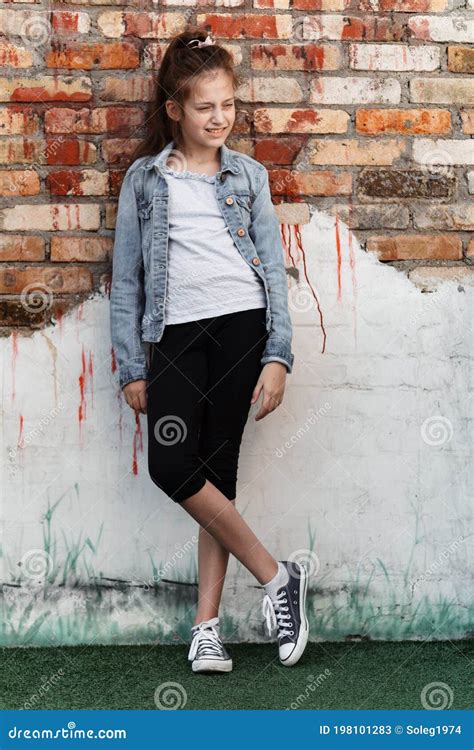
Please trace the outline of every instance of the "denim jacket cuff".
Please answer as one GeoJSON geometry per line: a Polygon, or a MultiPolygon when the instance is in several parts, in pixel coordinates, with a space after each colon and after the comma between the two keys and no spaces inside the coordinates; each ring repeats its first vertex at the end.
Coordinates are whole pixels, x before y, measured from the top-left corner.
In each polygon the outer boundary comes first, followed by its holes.
{"type": "Polygon", "coordinates": [[[119,368],[119,381],[121,389],[130,382],[137,380],[149,380],[149,370],[146,364],[137,361],[133,363],[126,363],[119,368]]]}
{"type": "Polygon", "coordinates": [[[294,355],[291,350],[291,344],[281,340],[269,339],[261,359],[261,363],[262,365],[272,361],[279,361],[286,365],[289,374],[292,371],[294,360],[294,355]]]}

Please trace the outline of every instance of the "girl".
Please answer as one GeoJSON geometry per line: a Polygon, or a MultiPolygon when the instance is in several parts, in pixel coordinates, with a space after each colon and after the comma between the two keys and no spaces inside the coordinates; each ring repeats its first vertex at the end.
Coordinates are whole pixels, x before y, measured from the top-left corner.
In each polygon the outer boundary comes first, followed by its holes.
{"type": "Polygon", "coordinates": [[[300,564],[275,560],[235,509],[237,470],[241,440],[250,407],[262,395],[262,403],[255,419],[260,420],[282,404],[287,372],[291,373],[294,357],[291,350],[292,330],[288,308],[287,285],[279,226],[271,199],[267,170],[257,161],[224,145],[235,121],[235,90],[239,84],[229,52],[199,30],[174,36],[162,60],[147,121],[148,132],[125,175],[120,192],[115,237],[111,294],[111,331],[125,400],[136,413],[148,414],[148,469],[152,481],[199,523],[198,565],[199,573],[198,604],[188,657],[194,672],[232,670],[232,660],[220,638],[218,611],[230,552],[236,557],[265,588],[263,611],[269,634],[277,630],[280,663],[289,667],[299,660],[309,639],[306,612],[307,571],[300,564]]]}

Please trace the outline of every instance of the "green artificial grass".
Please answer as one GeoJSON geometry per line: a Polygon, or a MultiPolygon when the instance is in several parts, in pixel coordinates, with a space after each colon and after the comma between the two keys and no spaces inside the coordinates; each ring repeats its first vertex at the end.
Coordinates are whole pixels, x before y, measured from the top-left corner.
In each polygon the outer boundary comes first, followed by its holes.
{"type": "Polygon", "coordinates": [[[301,710],[328,709],[424,709],[421,698],[423,688],[432,683],[443,683],[448,687],[443,689],[452,710],[472,708],[471,676],[474,641],[438,642],[339,642],[309,643],[300,663],[288,669],[280,665],[275,644],[226,644],[235,664],[232,673],[217,675],[193,674],[187,659],[188,646],[85,646],[53,648],[4,648],[0,650],[1,709],[87,709],[156,710],[155,691],[161,687],[165,691],[167,682],[179,683],[178,691],[185,699],[184,709],[274,709],[297,708],[301,710]]]}

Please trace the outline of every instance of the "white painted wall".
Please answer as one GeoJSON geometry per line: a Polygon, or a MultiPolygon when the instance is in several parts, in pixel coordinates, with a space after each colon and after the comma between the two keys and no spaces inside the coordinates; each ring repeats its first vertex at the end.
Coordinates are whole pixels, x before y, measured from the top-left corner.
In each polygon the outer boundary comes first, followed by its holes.
{"type": "MultiPolygon", "coordinates": [[[[466,282],[444,281],[425,294],[402,273],[364,252],[340,222],[340,286],[335,220],[317,211],[309,224],[300,226],[304,258],[296,243],[293,226],[286,264],[299,270],[299,281],[289,275],[289,304],[294,327],[295,362],[282,406],[257,424],[253,418],[260,405],[252,405],[241,449],[237,506],[277,559],[305,559],[312,573],[310,603],[311,639],[338,639],[362,633],[374,638],[459,638],[472,630],[472,427],[473,287],[466,282]],[[323,329],[314,296],[318,299],[326,336],[323,354],[323,329]]],[[[50,329],[2,340],[3,466],[3,596],[10,628],[4,643],[128,642],[184,640],[192,622],[195,572],[197,525],[153,484],[147,473],[147,431],[145,415],[137,424],[120,391],[111,353],[108,296],[104,290],[50,329]],[[164,573],[154,592],[126,584],[118,591],[110,579],[139,583],[154,581],[151,559],[164,573]],[[14,633],[30,601],[35,605],[18,632],[14,633]],[[95,616],[93,630],[83,627],[87,611],[95,616]],[[100,600],[98,587],[111,586],[100,600]],[[57,503],[49,523],[44,516],[57,503]]],[[[261,591],[249,572],[231,557],[222,610],[227,637],[233,640],[262,640],[261,591]]]]}

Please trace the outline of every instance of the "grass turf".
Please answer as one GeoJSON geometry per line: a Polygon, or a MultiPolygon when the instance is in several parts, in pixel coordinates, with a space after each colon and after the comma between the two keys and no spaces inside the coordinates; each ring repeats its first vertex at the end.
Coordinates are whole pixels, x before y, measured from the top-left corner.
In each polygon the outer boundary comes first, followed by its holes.
{"type": "Polygon", "coordinates": [[[157,710],[154,698],[156,689],[168,682],[180,683],[186,697],[183,709],[273,709],[298,708],[302,710],[327,709],[424,709],[420,694],[429,683],[445,683],[452,695],[451,709],[472,709],[471,676],[474,640],[451,642],[384,642],[310,643],[299,663],[290,669],[279,665],[275,644],[226,644],[235,666],[231,674],[192,674],[187,657],[188,646],[95,646],[51,648],[0,648],[1,680],[0,708],[7,709],[29,708],[38,709],[86,709],[157,710]],[[51,684],[52,674],[59,674],[59,680],[51,684]]]}

